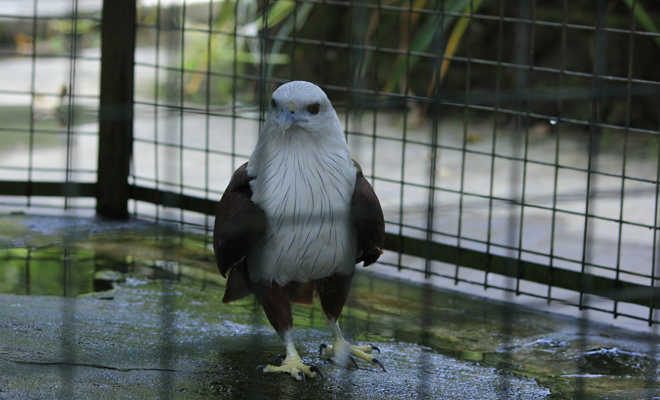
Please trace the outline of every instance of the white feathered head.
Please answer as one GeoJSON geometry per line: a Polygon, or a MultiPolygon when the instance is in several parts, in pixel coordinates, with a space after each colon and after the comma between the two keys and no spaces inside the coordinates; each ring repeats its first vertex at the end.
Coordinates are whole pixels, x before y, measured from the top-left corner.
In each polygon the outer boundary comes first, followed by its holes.
{"type": "Polygon", "coordinates": [[[339,119],[326,94],[317,86],[307,81],[292,81],[281,86],[273,93],[262,134],[272,136],[276,134],[281,137],[298,134],[310,134],[318,139],[325,137],[335,139],[344,138],[343,131],[339,119]]]}

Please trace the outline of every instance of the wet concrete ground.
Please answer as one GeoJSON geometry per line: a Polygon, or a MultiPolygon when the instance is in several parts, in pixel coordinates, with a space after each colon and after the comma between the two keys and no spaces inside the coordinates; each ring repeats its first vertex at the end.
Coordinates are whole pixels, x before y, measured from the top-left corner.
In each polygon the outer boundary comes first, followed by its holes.
{"type": "Polygon", "coordinates": [[[326,377],[299,382],[286,375],[262,375],[254,372],[256,365],[272,362],[285,349],[251,296],[227,306],[221,303],[224,281],[216,272],[207,238],[144,222],[111,223],[93,219],[1,215],[0,221],[0,284],[0,332],[0,399],[49,398],[318,398],[570,399],[575,398],[637,399],[658,396],[657,337],[586,321],[581,321],[450,291],[384,278],[361,268],[340,322],[347,339],[354,344],[374,344],[382,350],[379,357],[389,372],[359,361],[359,370],[340,368],[323,359],[318,352],[319,343],[332,341],[330,331],[319,307],[294,306],[294,331],[297,348],[305,361],[317,365],[326,377]]]}

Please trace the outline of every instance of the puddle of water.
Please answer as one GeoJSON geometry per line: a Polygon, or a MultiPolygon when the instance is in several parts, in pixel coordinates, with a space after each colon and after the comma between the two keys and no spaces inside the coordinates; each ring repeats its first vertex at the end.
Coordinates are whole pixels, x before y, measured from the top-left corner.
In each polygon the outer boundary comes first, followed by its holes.
{"type": "MultiPolygon", "coordinates": [[[[356,343],[376,343],[383,351],[382,358],[389,369],[400,373],[385,376],[382,387],[369,386],[373,392],[392,397],[411,393],[403,389],[407,385],[442,394],[446,398],[500,398],[508,393],[517,398],[573,398],[577,394],[585,398],[633,398],[660,394],[654,387],[658,377],[656,338],[603,325],[591,324],[586,332],[579,332],[577,320],[510,306],[490,300],[379,277],[359,272],[354,280],[353,290],[342,316],[342,326],[347,338],[356,343]],[[498,380],[497,388],[485,382],[498,380]]],[[[254,335],[258,335],[270,351],[283,351],[260,309],[256,314],[252,297],[227,305],[220,304],[225,280],[217,273],[208,237],[175,230],[171,227],[136,221],[118,223],[98,220],[15,215],[0,217],[0,293],[18,294],[19,303],[47,301],[37,295],[76,297],[80,303],[102,300],[116,308],[150,306],[143,319],[132,314],[123,317],[129,325],[158,327],[162,322],[163,299],[171,297],[174,302],[173,343],[185,347],[206,337],[212,343],[220,336],[232,336],[236,340],[231,349],[213,352],[215,365],[240,364],[243,369],[265,362],[263,354],[249,352],[254,335]]],[[[317,354],[319,343],[330,339],[326,320],[317,302],[311,307],[293,306],[297,345],[308,355],[317,354]]],[[[247,387],[214,377],[203,393],[246,393],[247,387]]],[[[338,386],[327,388],[331,394],[346,382],[342,370],[330,369],[328,379],[336,378],[338,386]]],[[[110,323],[115,318],[105,315],[88,317],[110,323]]],[[[279,387],[283,380],[267,377],[269,384],[279,387]]],[[[372,375],[351,378],[372,381],[372,375]]]]}
{"type": "Polygon", "coordinates": [[[200,235],[183,235],[170,227],[138,222],[118,223],[93,219],[82,219],[59,217],[35,218],[17,215],[0,218],[0,294],[78,296],[92,292],[109,290],[118,284],[125,284],[128,279],[202,279],[202,283],[218,285],[223,280],[215,268],[213,254],[209,246],[210,238],[200,235]]]}

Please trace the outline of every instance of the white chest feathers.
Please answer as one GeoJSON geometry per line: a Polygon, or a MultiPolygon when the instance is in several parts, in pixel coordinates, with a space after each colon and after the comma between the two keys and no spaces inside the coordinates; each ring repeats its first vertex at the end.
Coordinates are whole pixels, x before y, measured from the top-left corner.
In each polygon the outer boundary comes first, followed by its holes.
{"type": "Polygon", "coordinates": [[[261,242],[257,243],[248,257],[250,277],[253,281],[274,281],[282,285],[292,281],[305,282],[338,273],[348,274],[354,271],[357,246],[355,227],[351,219],[351,202],[356,180],[356,171],[347,149],[338,151],[324,148],[304,149],[302,142],[299,148],[262,148],[258,165],[251,171],[256,177],[251,183],[253,193],[252,201],[263,209],[268,221],[266,232],[261,242]]]}

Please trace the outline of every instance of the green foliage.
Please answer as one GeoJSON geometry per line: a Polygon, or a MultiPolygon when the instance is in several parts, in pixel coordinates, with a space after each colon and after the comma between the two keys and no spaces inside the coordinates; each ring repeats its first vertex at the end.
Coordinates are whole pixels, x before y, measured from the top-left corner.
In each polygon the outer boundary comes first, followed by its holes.
{"type": "MultiPolygon", "coordinates": [[[[637,1],[635,5],[634,0],[624,0],[624,3],[633,11],[635,17],[643,27],[643,28],[652,33],[660,34],[660,30],[652,18],[641,3],[637,1]]],[[[656,36],[653,39],[657,46],[660,48],[660,37],[656,36]]]]}
{"type": "Polygon", "coordinates": [[[94,20],[81,18],[74,21],[73,19],[56,19],[51,21],[49,25],[50,29],[63,34],[70,35],[74,34],[81,35],[87,34],[92,32],[95,28],[99,26],[99,22],[94,20]]]}
{"type": "MultiPolygon", "coordinates": [[[[184,100],[220,104],[239,102],[254,103],[258,86],[254,79],[259,76],[281,79],[303,79],[338,87],[359,85],[362,89],[391,93],[408,93],[430,98],[437,87],[449,93],[462,91],[468,78],[471,89],[489,92],[511,90],[515,85],[513,69],[507,66],[516,58],[516,24],[507,22],[500,26],[496,18],[471,18],[473,13],[495,17],[500,14],[508,16],[517,15],[516,3],[497,4],[480,0],[380,0],[381,7],[345,7],[332,4],[279,0],[264,2],[253,0],[227,0],[214,5],[212,21],[192,20],[196,13],[186,13],[187,20],[175,22],[186,28],[184,35],[184,100]],[[502,67],[473,62],[468,69],[462,60],[453,68],[455,55],[460,59],[500,60],[507,65],[502,67]],[[470,39],[469,48],[464,40],[468,35],[470,39]],[[319,41],[329,43],[326,48],[319,41]]],[[[558,29],[537,24],[530,52],[535,66],[588,73],[593,71],[593,37],[589,30],[567,30],[568,40],[562,48],[558,29]]],[[[649,3],[627,0],[608,15],[608,25],[620,29],[630,27],[631,17],[636,19],[638,28],[659,33],[658,24],[649,3]]],[[[660,46],[660,38],[639,35],[635,42],[631,76],[656,81],[657,70],[648,54],[660,46]]],[[[613,76],[628,76],[627,63],[619,61],[628,57],[627,43],[629,39],[623,35],[608,35],[607,74],[613,76]]],[[[630,127],[649,129],[657,128],[657,108],[652,101],[635,106],[630,115],[630,127]]],[[[590,120],[590,103],[579,97],[563,100],[563,118],[590,120]]],[[[394,97],[376,98],[370,95],[354,93],[357,113],[364,109],[401,107],[394,97]]],[[[571,24],[593,26],[597,18],[585,1],[572,6],[568,18],[571,24]]],[[[564,11],[555,6],[538,4],[533,17],[539,21],[561,22],[565,18],[564,11]]],[[[530,73],[529,88],[557,87],[559,80],[557,76],[539,69],[530,73]]],[[[553,99],[541,99],[530,104],[530,113],[557,115],[558,102],[553,99]]],[[[563,88],[587,88],[593,83],[582,74],[565,74],[561,77],[563,88]]],[[[607,123],[622,126],[627,114],[622,113],[609,102],[604,109],[607,123]]],[[[348,100],[336,90],[330,94],[333,101],[348,100]]],[[[516,105],[502,100],[499,107],[510,108],[516,105]]],[[[427,104],[422,102],[419,115],[423,117],[427,104]]],[[[446,107],[445,112],[455,111],[446,107]]]]}
{"type": "Polygon", "coordinates": [[[94,261],[92,252],[84,250],[73,250],[69,251],[53,248],[30,251],[26,249],[10,249],[0,255],[5,256],[0,259],[0,293],[26,294],[39,295],[75,296],[93,291],[93,282],[91,278],[94,273],[94,261]],[[63,263],[64,257],[69,262],[63,263]]]}
{"type": "MultiPolygon", "coordinates": [[[[425,21],[412,39],[410,47],[411,52],[429,52],[429,49],[435,40],[439,40],[444,38],[451,27],[455,30],[465,28],[460,25],[454,25],[457,16],[452,15],[445,15],[442,20],[430,18],[425,21]]],[[[404,79],[407,73],[415,68],[421,58],[416,56],[411,56],[408,61],[403,56],[398,59],[393,72],[390,76],[384,90],[386,92],[392,92],[400,81],[404,79]]],[[[461,11],[465,12],[469,12],[470,4],[471,0],[454,0],[445,2],[445,11],[456,13],[461,11]]],[[[474,8],[477,9],[481,1],[474,1],[474,8]]],[[[444,43],[436,43],[444,47],[444,43]]]]}
{"type": "MultiPolygon", "coordinates": [[[[291,63],[291,56],[278,51],[281,45],[277,46],[262,60],[262,43],[259,35],[265,27],[273,27],[280,24],[280,34],[286,36],[291,32],[293,14],[298,16],[296,21],[301,27],[314,4],[302,4],[296,12],[295,2],[288,0],[279,0],[272,4],[266,12],[267,18],[265,22],[256,9],[256,1],[250,0],[239,2],[229,0],[223,1],[211,27],[207,23],[190,20],[180,22],[186,27],[183,61],[184,69],[196,71],[189,76],[184,84],[185,93],[189,99],[206,100],[207,85],[213,91],[209,94],[211,103],[226,103],[232,99],[233,81],[219,77],[209,78],[208,71],[223,73],[230,71],[237,75],[244,74],[251,68],[256,69],[263,61],[272,72],[272,65],[282,65],[291,63]],[[211,83],[205,80],[211,78],[211,83]]],[[[238,93],[245,92],[245,84],[239,83],[238,93]]],[[[153,13],[147,13],[144,18],[148,20],[154,19],[153,13]]]]}
{"type": "MultiPolygon", "coordinates": [[[[255,1],[239,2],[229,0],[224,2],[214,18],[213,27],[203,22],[185,21],[181,22],[188,30],[185,35],[184,68],[195,71],[185,82],[185,93],[191,99],[206,99],[206,88],[204,84],[208,71],[233,71],[237,74],[243,74],[251,69],[257,69],[261,62],[265,63],[267,76],[273,76],[275,67],[289,65],[296,61],[284,49],[288,42],[284,40],[274,40],[268,54],[263,55],[261,36],[265,30],[279,39],[290,38],[303,32],[312,35],[320,26],[307,26],[311,13],[320,6],[315,3],[299,3],[289,0],[277,0],[269,4],[265,12],[257,10],[255,1]],[[233,36],[234,30],[239,36],[233,36]],[[227,32],[222,34],[214,32],[227,32]]],[[[412,52],[429,52],[432,45],[444,46],[445,38],[451,33],[454,41],[449,57],[453,54],[469,21],[467,17],[458,18],[462,24],[456,24],[457,16],[446,15],[441,19],[431,17],[422,19],[415,13],[410,30],[415,33],[409,43],[399,43],[403,46],[409,46],[412,52]]],[[[409,28],[400,26],[399,14],[389,13],[381,15],[378,10],[372,10],[368,26],[362,27],[361,40],[366,45],[374,45],[373,27],[377,24],[384,30],[393,32],[409,28]]],[[[390,92],[396,90],[422,59],[413,55],[409,60],[398,56],[387,77],[384,90],[390,92]]],[[[224,103],[231,99],[232,83],[227,79],[213,79],[213,92],[209,100],[213,103],[224,103]]],[[[479,7],[481,0],[449,0],[444,2],[445,11],[456,13],[460,12],[469,13],[479,7]]],[[[372,53],[367,53],[359,74],[364,75],[373,61],[372,53]]],[[[428,0],[416,0],[413,8],[422,9],[427,6],[428,0]]],[[[407,0],[393,0],[387,4],[407,7],[407,0]]],[[[341,23],[338,15],[336,20],[330,20],[330,24],[341,23]]],[[[147,14],[144,21],[155,18],[151,14],[147,14]]],[[[338,30],[338,26],[332,26],[333,33],[338,30]]]]}

